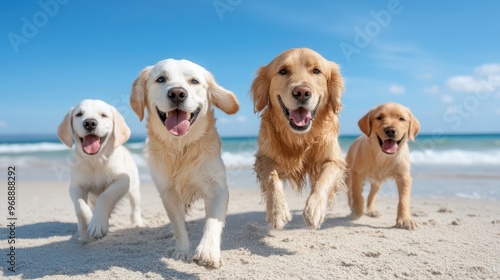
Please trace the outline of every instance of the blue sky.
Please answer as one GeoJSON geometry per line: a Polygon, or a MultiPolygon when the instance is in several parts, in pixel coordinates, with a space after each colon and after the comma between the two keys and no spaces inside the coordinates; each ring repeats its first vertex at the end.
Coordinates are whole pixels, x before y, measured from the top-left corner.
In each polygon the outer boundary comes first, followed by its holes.
{"type": "Polygon", "coordinates": [[[134,135],[144,135],[145,129],[128,105],[131,84],[141,69],[165,58],[187,59],[199,64],[211,71],[221,85],[235,93],[240,101],[241,109],[236,115],[228,116],[218,111],[218,130],[222,136],[250,136],[258,134],[258,116],[253,113],[248,91],[256,70],[284,50],[296,47],[309,47],[338,63],[346,80],[346,90],[343,97],[344,108],[340,117],[342,134],[360,134],[356,123],[369,109],[384,102],[395,101],[410,107],[421,123],[421,133],[500,133],[500,26],[498,22],[499,1],[308,1],[259,1],[241,0],[181,1],[109,1],[42,0],[37,1],[0,1],[0,14],[0,134],[29,133],[54,134],[61,119],[70,107],[87,98],[101,99],[116,106],[123,114],[134,135]]]}

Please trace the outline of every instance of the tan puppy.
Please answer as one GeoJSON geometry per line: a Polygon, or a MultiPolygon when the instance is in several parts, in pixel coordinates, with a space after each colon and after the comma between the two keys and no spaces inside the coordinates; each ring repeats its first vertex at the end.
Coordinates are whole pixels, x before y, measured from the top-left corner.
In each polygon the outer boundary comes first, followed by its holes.
{"type": "Polygon", "coordinates": [[[344,88],[343,80],[338,65],[325,59],[319,54],[309,49],[291,49],[280,54],[267,65],[260,68],[251,88],[251,92],[256,112],[261,112],[261,124],[258,140],[259,147],[256,156],[255,169],[266,204],[266,220],[272,228],[281,229],[292,219],[283,190],[285,183],[290,183],[293,189],[300,192],[309,177],[311,191],[303,213],[304,220],[309,227],[316,229],[323,223],[328,204],[333,200],[336,191],[345,187],[344,182],[345,163],[338,141],[339,124],[337,115],[341,109],[341,94],[344,88]]]}
{"type": "Polygon", "coordinates": [[[132,210],[131,219],[133,225],[139,226],[143,225],[140,208],[140,185],[138,169],[129,151],[122,145],[130,138],[130,130],[121,114],[112,106],[100,100],[87,100],[82,101],[68,111],[58,128],[58,136],[62,142],[73,149],[71,172],[70,194],[77,214],[80,239],[85,243],[104,237],[108,232],[108,222],[111,214],[117,202],[126,195],[130,200],[132,210]],[[73,148],[73,139],[75,143],[73,148]]]}
{"type": "Polygon", "coordinates": [[[187,261],[189,253],[189,242],[185,224],[186,209],[196,200],[203,199],[205,204],[206,220],[203,236],[192,259],[200,265],[218,268],[221,264],[221,236],[227,210],[228,196],[225,167],[221,158],[221,143],[215,127],[215,118],[212,105],[231,115],[238,111],[239,105],[234,95],[216,83],[211,73],[200,66],[187,60],[179,60],[167,59],[145,68],[134,82],[130,99],[133,110],[142,121],[145,108],[147,112],[147,131],[148,135],[147,148],[150,171],[173,228],[176,245],[173,257],[187,261]]]}
{"type": "Polygon", "coordinates": [[[375,196],[384,181],[391,178],[395,179],[398,188],[399,200],[396,223],[395,227],[413,230],[417,224],[411,219],[410,206],[410,198],[412,183],[412,178],[410,174],[410,167],[408,139],[413,141],[420,128],[419,122],[408,108],[396,103],[386,103],[374,108],[359,120],[358,124],[364,135],[354,141],[349,150],[346,158],[349,170],[346,180],[349,192],[349,200],[352,212],[352,219],[359,219],[363,214],[363,201],[362,192],[364,180],[368,180],[371,184],[371,188],[367,202],[367,216],[377,217],[381,214],[374,207],[375,196]]]}

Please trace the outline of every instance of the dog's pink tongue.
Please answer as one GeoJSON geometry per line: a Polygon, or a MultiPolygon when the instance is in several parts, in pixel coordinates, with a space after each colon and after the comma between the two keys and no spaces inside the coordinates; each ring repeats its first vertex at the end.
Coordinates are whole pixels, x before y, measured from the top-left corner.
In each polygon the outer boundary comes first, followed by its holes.
{"type": "Polygon", "coordinates": [[[382,145],[382,148],[384,152],[389,154],[393,154],[397,152],[398,145],[396,141],[391,139],[387,139],[389,140],[385,140],[382,145]]]}
{"type": "Polygon", "coordinates": [[[168,117],[165,122],[165,125],[168,131],[172,134],[176,136],[180,136],[186,133],[190,127],[190,122],[187,118],[187,113],[181,110],[174,110],[170,112],[168,117]]]}
{"type": "Polygon", "coordinates": [[[90,155],[95,154],[99,151],[100,147],[100,137],[95,135],[88,135],[83,138],[83,140],[82,147],[85,153],[90,154],[90,155]]]}
{"type": "Polygon", "coordinates": [[[302,107],[298,107],[300,108],[290,111],[290,115],[289,117],[293,122],[296,126],[301,127],[306,126],[312,118],[311,113],[310,111],[302,107]]]}

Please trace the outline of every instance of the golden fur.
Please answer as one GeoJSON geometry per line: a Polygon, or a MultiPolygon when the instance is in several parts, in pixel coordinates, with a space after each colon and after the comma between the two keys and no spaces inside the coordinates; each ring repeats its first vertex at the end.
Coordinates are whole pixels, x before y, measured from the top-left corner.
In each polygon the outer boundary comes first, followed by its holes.
{"type": "Polygon", "coordinates": [[[273,228],[282,229],[291,218],[283,191],[282,181],[290,183],[295,190],[301,191],[308,177],[311,185],[311,192],[304,211],[304,218],[307,225],[318,229],[323,221],[328,203],[332,201],[335,192],[344,187],[344,174],[345,164],[338,141],[339,124],[337,115],[341,109],[341,95],[344,88],[343,81],[338,65],[325,59],[317,53],[309,49],[291,49],[280,54],[266,66],[260,68],[250,88],[256,112],[261,112],[261,124],[258,140],[259,147],[256,156],[255,168],[263,196],[266,202],[266,220],[273,228]],[[289,113],[294,109],[300,107],[317,108],[309,127],[303,131],[297,131],[292,126],[292,119],[284,113],[279,97],[289,113]],[[308,103],[301,104],[291,95],[295,87],[306,86],[311,91],[308,103]],[[280,73],[285,68],[286,74],[280,73]]]}
{"type": "Polygon", "coordinates": [[[386,103],[374,108],[359,120],[358,125],[364,134],[354,141],[349,150],[346,159],[349,170],[346,180],[353,219],[359,219],[363,214],[363,199],[362,195],[363,183],[367,179],[371,184],[371,188],[367,202],[367,216],[377,217],[381,214],[374,207],[375,196],[384,181],[391,178],[395,179],[398,187],[399,199],[396,228],[414,229],[416,225],[411,217],[410,208],[410,198],[412,183],[410,168],[408,139],[413,140],[419,131],[420,125],[417,119],[408,108],[396,103],[386,103]],[[398,145],[391,147],[398,148],[389,154],[385,152],[380,142],[390,141],[400,141],[398,145]],[[386,130],[395,132],[392,138],[387,135],[386,130]]]}
{"type": "Polygon", "coordinates": [[[173,258],[187,260],[189,253],[189,240],[185,225],[185,213],[190,204],[199,199],[203,199],[207,218],[202,239],[199,244],[192,259],[200,265],[217,268],[221,265],[220,250],[222,229],[224,225],[228,200],[228,193],[225,170],[221,155],[221,143],[215,127],[215,118],[212,105],[217,107],[229,115],[238,112],[239,104],[234,94],[218,85],[211,74],[200,66],[189,61],[167,59],[143,70],[133,84],[130,102],[134,111],[142,121],[145,109],[147,113],[147,132],[148,136],[147,155],[151,173],[173,227],[176,246],[173,258]],[[197,118],[191,117],[192,122],[188,129],[180,135],[173,134],[168,128],[167,122],[161,119],[158,110],[167,112],[167,116],[176,110],[196,113],[197,118]],[[170,91],[176,88],[185,90],[186,99],[179,103],[170,99],[170,91]],[[160,83],[158,78],[165,78],[160,83]]]}

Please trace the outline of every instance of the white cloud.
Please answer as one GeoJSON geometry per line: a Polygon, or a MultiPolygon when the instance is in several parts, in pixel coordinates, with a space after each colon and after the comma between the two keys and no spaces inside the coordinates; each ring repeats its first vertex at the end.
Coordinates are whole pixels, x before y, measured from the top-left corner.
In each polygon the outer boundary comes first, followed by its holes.
{"type": "Polygon", "coordinates": [[[243,116],[238,116],[236,120],[237,120],[237,122],[241,123],[246,122],[248,121],[247,117],[243,116]]]}
{"type": "Polygon", "coordinates": [[[474,72],[479,75],[483,76],[487,76],[500,74],[500,63],[491,63],[489,64],[484,64],[474,68],[474,72]]]}
{"type": "Polygon", "coordinates": [[[497,88],[497,89],[500,88],[500,74],[496,75],[492,75],[488,76],[488,83],[492,85],[490,86],[497,88]]]}
{"type": "Polygon", "coordinates": [[[484,64],[474,68],[474,75],[460,75],[454,76],[449,78],[446,83],[448,88],[454,91],[459,92],[471,93],[486,92],[492,92],[500,88],[500,64],[491,63],[489,64],[484,64]]]}
{"type": "Polygon", "coordinates": [[[443,95],[441,98],[442,102],[446,104],[450,104],[453,103],[454,100],[452,96],[448,95],[443,95]]]}
{"type": "Polygon", "coordinates": [[[222,124],[225,124],[233,122],[231,121],[233,120],[226,118],[221,118],[216,121],[222,124]]]}
{"type": "Polygon", "coordinates": [[[401,95],[405,93],[406,91],[405,87],[398,85],[392,84],[394,85],[390,85],[389,90],[390,93],[397,95],[401,95]]]}
{"type": "Polygon", "coordinates": [[[432,85],[432,86],[425,88],[424,87],[424,91],[425,93],[435,95],[440,93],[440,90],[438,86],[436,85],[432,85]]]}
{"type": "MultiPolygon", "coordinates": [[[[447,86],[452,90],[458,92],[472,93],[481,92],[490,92],[495,90],[495,86],[500,86],[500,84],[496,85],[487,80],[483,79],[479,79],[475,77],[471,76],[455,76],[447,79],[447,86]]],[[[496,77],[491,77],[495,79],[491,81],[496,82],[496,77]]]]}
{"type": "Polygon", "coordinates": [[[225,124],[234,123],[235,121],[239,123],[243,123],[248,121],[248,118],[244,116],[240,115],[241,116],[237,116],[236,119],[230,118],[223,118],[217,119],[218,122],[222,124],[225,124]]]}
{"type": "Polygon", "coordinates": [[[0,128],[6,128],[8,125],[9,124],[5,121],[0,120],[0,128]]]}

